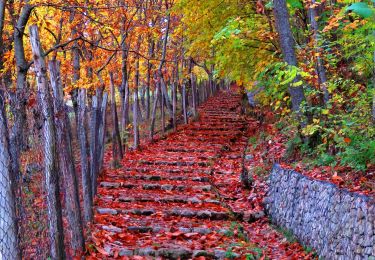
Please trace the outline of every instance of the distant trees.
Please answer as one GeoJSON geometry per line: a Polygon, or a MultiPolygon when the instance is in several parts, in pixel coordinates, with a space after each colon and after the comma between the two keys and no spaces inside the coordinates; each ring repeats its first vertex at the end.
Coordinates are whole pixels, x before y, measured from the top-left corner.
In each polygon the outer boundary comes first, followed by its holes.
{"type": "MultiPolygon", "coordinates": [[[[19,161],[28,149],[42,149],[30,132],[31,110],[36,115],[42,114],[44,163],[51,241],[51,256],[55,258],[64,257],[62,214],[66,213],[71,248],[76,256],[84,250],[83,228],[93,220],[93,202],[97,188],[97,181],[104,164],[104,150],[110,146],[116,163],[120,162],[128,149],[141,148],[142,139],[153,139],[171,129],[176,130],[179,123],[189,123],[189,116],[198,115],[198,105],[220,88],[233,82],[246,87],[260,86],[260,102],[286,118],[297,112],[299,122],[290,121],[291,132],[307,137],[314,136],[319,153],[346,151],[350,160],[350,151],[368,151],[365,140],[372,140],[374,131],[367,131],[375,114],[373,87],[374,81],[373,20],[374,9],[370,2],[358,4],[329,3],[275,0],[270,3],[231,0],[220,2],[213,0],[123,0],[119,1],[97,0],[10,1],[0,0],[0,79],[1,139],[0,145],[4,186],[0,186],[8,204],[5,218],[15,220],[19,218],[14,194],[21,190],[23,165],[19,161]],[[66,110],[69,102],[73,104],[73,114],[66,110]],[[36,25],[29,28],[29,24],[37,24],[41,38],[39,42],[36,25]],[[352,137],[360,142],[344,142],[352,137]],[[61,206],[60,194],[65,198],[61,206]],[[82,206],[79,199],[81,193],[83,198],[82,206]]],[[[9,224],[12,230],[17,230],[17,220],[9,224]]]]}

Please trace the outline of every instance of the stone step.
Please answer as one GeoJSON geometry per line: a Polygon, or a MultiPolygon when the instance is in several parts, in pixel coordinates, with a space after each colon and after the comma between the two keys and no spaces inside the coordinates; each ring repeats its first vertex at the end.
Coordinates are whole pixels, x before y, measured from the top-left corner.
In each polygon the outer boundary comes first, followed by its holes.
{"type": "Polygon", "coordinates": [[[128,180],[135,180],[156,181],[184,181],[203,182],[210,182],[210,181],[209,177],[193,176],[183,176],[159,175],[137,175],[117,174],[106,174],[105,178],[110,182],[117,182],[122,181],[124,182],[128,180]]]}
{"type": "Polygon", "coordinates": [[[185,134],[181,134],[178,136],[180,139],[184,139],[188,141],[192,140],[193,141],[201,141],[210,142],[230,140],[237,140],[239,136],[239,134],[225,135],[216,134],[210,135],[201,135],[199,134],[195,135],[185,134]]]}
{"type": "MultiPolygon", "coordinates": [[[[231,128],[220,126],[222,127],[190,127],[185,130],[186,131],[204,131],[221,132],[228,132],[233,131],[233,128],[231,128]]],[[[241,128],[239,129],[235,129],[238,131],[244,130],[246,128],[241,128]]]]}
{"type": "Polygon", "coordinates": [[[96,225],[101,229],[109,232],[116,233],[130,232],[139,233],[156,233],[177,232],[181,232],[182,235],[192,233],[203,235],[214,233],[226,234],[231,230],[227,228],[218,229],[220,228],[197,227],[185,226],[174,227],[170,227],[157,225],[152,226],[148,225],[132,225],[124,227],[119,227],[111,225],[96,225]]]}
{"type": "Polygon", "coordinates": [[[173,149],[185,148],[186,149],[190,148],[192,149],[197,147],[197,146],[201,149],[210,149],[217,150],[221,149],[224,145],[228,145],[229,143],[230,142],[221,140],[220,142],[216,142],[207,144],[206,142],[191,140],[192,141],[191,143],[187,142],[182,142],[180,139],[179,141],[169,142],[159,142],[157,147],[162,147],[160,148],[167,147],[173,149]]]}
{"type": "Polygon", "coordinates": [[[182,135],[199,136],[212,136],[217,137],[215,136],[224,137],[241,135],[243,133],[240,131],[221,131],[209,129],[204,131],[198,130],[187,130],[181,131],[179,135],[178,136],[182,135]]]}
{"type": "Polygon", "coordinates": [[[196,196],[192,197],[192,196],[170,195],[160,197],[159,193],[154,195],[156,196],[150,196],[153,194],[147,194],[136,196],[117,195],[113,194],[115,195],[99,196],[97,197],[100,199],[107,202],[112,201],[116,201],[128,203],[139,202],[147,202],[170,203],[180,203],[189,204],[187,203],[194,204],[201,204],[205,203],[220,204],[219,200],[205,198],[201,199],[200,196],[196,196]]]}
{"type": "Polygon", "coordinates": [[[155,165],[174,166],[196,166],[207,167],[211,165],[211,163],[206,161],[161,161],[157,159],[159,158],[153,158],[149,160],[142,159],[144,160],[129,160],[126,162],[140,165],[155,165]]]}
{"type": "MultiPolygon", "coordinates": [[[[121,257],[143,256],[144,257],[155,257],[165,259],[190,259],[200,257],[204,257],[210,259],[226,259],[226,251],[222,249],[204,250],[193,250],[181,247],[175,248],[165,248],[155,249],[151,247],[137,248],[131,248],[121,247],[115,244],[106,244],[104,247],[105,252],[107,252],[107,256],[113,257],[115,254],[121,257]]],[[[238,254],[232,253],[233,258],[240,257],[238,254]]]]}
{"type": "Polygon", "coordinates": [[[243,123],[244,121],[244,119],[239,117],[238,118],[234,118],[229,116],[222,115],[218,115],[216,116],[205,113],[202,113],[201,117],[202,121],[207,122],[209,123],[218,121],[222,122],[239,123],[243,123]]]}
{"type": "Polygon", "coordinates": [[[191,149],[177,148],[166,148],[165,150],[166,152],[181,153],[190,153],[194,152],[195,153],[216,153],[216,150],[200,149],[199,148],[195,149],[191,149]]]}
{"type": "Polygon", "coordinates": [[[170,152],[164,151],[162,152],[164,153],[155,155],[155,151],[154,150],[153,155],[151,154],[149,155],[145,153],[141,155],[137,156],[133,156],[133,161],[137,160],[141,161],[146,159],[151,161],[155,161],[159,160],[162,161],[166,160],[171,161],[171,160],[178,161],[182,160],[185,161],[205,161],[215,159],[216,157],[215,158],[216,153],[209,153],[211,154],[205,153],[199,153],[195,151],[194,152],[194,153],[189,155],[185,154],[182,154],[178,152],[170,152]]]}
{"type": "Polygon", "coordinates": [[[170,191],[174,190],[181,191],[191,190],[196,191],[201,191],[206,192],[211,191],[212,187],[212,186],[208,184],[206,185],[194,185],[192,186],[184,184],[170,184],[148,183],[140,183],[112,182],[102,182],[98,185],[103,188],[110,189],[121,189],[119,188],[127,189],[131,189],[136,188],[146,190],[161,190],[170,191]]]}
{"type": "Polygon", "coordinates": [[[159,168],[151,167],[136,167],[132,166],[134,167],[128,167],[123,171],[129,172],[148,173],[166,173],[179,174],[184,173],[189,174],[187,173],[204,174],[211,174],[211,169],[206,169],[198,168],[200,169],[194,168],[180,168],[182,167],[176,168],[169,168],[171,167],[166,168],[158,167],[159,168]]]}
{"type": "Polygon", "coordinates": [[[153,208],[133,209],[107,208],[103,208],[97,207],[96,210],[97,214],[104,215],[116,215],[121,214],[145,216],[150,216],[154,214],[161,214],[166,217],[182,217],[189,218],[208,219],[213,221],[216,220],[225,220],[236,219],[231,213],[227,212],[208,210],[197,210],[193,209],[181,208],[165,209],[161,211],[157,211],[153,208]]]}

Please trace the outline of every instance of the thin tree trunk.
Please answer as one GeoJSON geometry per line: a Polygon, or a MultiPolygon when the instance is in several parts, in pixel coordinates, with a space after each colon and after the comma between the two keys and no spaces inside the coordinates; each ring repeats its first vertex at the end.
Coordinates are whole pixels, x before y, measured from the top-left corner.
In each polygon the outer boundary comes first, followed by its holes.
{"type": "Polygon", "coordinates": [[[140,104],[141,104],[144,109],[145,107],[145,91],[146,93],[145,88],[147,87],[143,86],[140,88],[140,104]]]}
{"type": "Polygon", "coordinates": [[[123,112],[122,119],[123,129],[126,130],[130,122],[129,112],[130,110],[130,92],[128,80],[127,80],[125,84],[125,97],[123,105],[123,112]]]}
{"type": "Polygon", "coordinates": [[[148,65],[147,79],[146,94],[146,119],[149,120],[150,118],[150,104],[151,106],[150,98],[150,94],[151,78],[150,65],[148,65]]]}
{"type": "Polygon", "coordinates": [[[64,241],[61,204],[60,199],[58,165],[58,160],[56,142],[56,133],[54,121],[53,106],[46,74],[47,68],[44,59],[37,26],[35,25],[30,27],[30,38],[37,78],[38,91],[40,92],[42,103],[42,113],[44,117],[44,124],[43,128],[44,136],[44,151],[45,177],[47,196],[48,217],[49,221],[50,241],[51,246],[50,251],[52,259],[62,259],[65,257],[64,246],[64,241]]]}
{"type": "Polygon", "coordinates": [[[182,91],[182,103],[183,109],[184,123],[187,124],[188,124],[187,106],[186,93],[186,86],[183,82],[182,91]]]}
{"type": "Polygon", "coordinates": [[[162,134],[164,137],[165,131],[165,108],[164,110],[165,104],[164,95],[162,91],[160,93],[160,103],[161,119],[161,128],[162,134]]]}
{"type": "Polygon", "coordinates": [[[195,117],[197,113],[197,103],[196,88],[196,84],[193,72],[192,71],[192,67],[193,65],[191,61],[190,66],[190,80],[191,84],[192,98],[193,116],[195,117]]]}
{"type": "MultiPolygon", "coordinates": [[[[4,62],[3,58],[4,52],[3,32],[5,19],[5,8],[7,0],[0,0],[0,69],[1,71],[4,67],[4,62]]],[[[1,76],[0,78],[1,80],[1,76]]]]}
{"type": "Polygon", "coordinates": [[[99,126],[99,141],[98,145],[99,159],[98,157],[99,163],[98,171],[102,171],[101,170],[103,166],[104,153],[105,149],[105,137],[106,119],[106,115],[108,96],[108,94],[109,93],[105,92],[102,99],[100,117],[101,115],[101,121],[100,119],[101,124],[99,126]]]}
{"type": "Polygon", "coordinates": [[[123,132],[123,138],[124,138],[123,142],[125,145],[126,141],[126,137],[125,132],[129,123],[129,98],[128,75],[127,63],[128,55],[128,51],[126,43],[127,34],[126,29],[127,18],[125,15],[122,20],[121,31],[121,43],[122,41],[121,50],[121,85],[120,89],[121,97],[121,128],[123,132]]]}
{"type": "Polygon", "coordinates": [[[96,182],[99,172],[99,130],[101,123],[101,113],[99,105],[101,101],[102,97],[102,92],[103,92],[102,88],[97,88],[96,95],[92,97],[91,119],[90,126],[90,155],[91,161],[90,168],[90,172],[92,187],[92,193],[94,197],[96,194],[96,182]]]}
{"type": "MultiPolygon", "coordinates": [[[[152,64],[149,59],[147,62],[147,77],[146,96],[146,119],[149,120],[150,118],[150,105],[151,107],[150,98],[151,79],[151,74],[152,64]]],[[[149,51],[149,56],[152,57],[154,56],[154,41],[152,41],[150,42],[149,51]]]]}
{"type": "Polygon", "coordinates": [[[156,91],[154,91],[153,98],[154,101],[153,106],[151,119],[150,128],[150,139],[153,140],[154,134],[155,123],[156,117],[157,103],[158,103],[160,88],[159,84],[157,84],[156,89],[156,91]]]}
{"type": "MultiPolygon", "coordinates": [[[[73,44],[72,49],[72,54],[73,74],[73,83],[77,82],[80,78],[80,52],[78,47],[78,43],[76,40],[73,44]]],[[[71,92],[71,97],[75,114],[75,118],[76,124],[78,124],[78,120],[79,106],[78,101],[78,92],[79,92],[78,88],[74,88],[71,92]]],[[[73,38],[77,37],[77,29],[78,28],[74,27],[71,32],[71,37],[73,38]]],[[[72,11],[70,18],[70,22],[73,22],[75,13],[73,12],[72,11]]]]}
{"type": "Polygon", "coordinates": [[[140,119],[139,108],[138,92],[139,84],[139,57],[137,57],[136,66],[135,77],[134,81],[135,80],[134,84],[135,86],[133,92],[133,131],[134,145],[134,149],[138,149],[140,143],[139,130],[139,117],[140,119]]]}
{"type": "Polygon", "coordinates": [[[134,145],[134,149],[138,149],[140,142],[139,138],[139,134],[138,115],[138,89],[136,86],[133,92],[133,131],[134,145]]]}
{"type": "Polygon", "coordinates": [[[146,112],[146,119],[149,120],[150,118],[150,104],[151,106],[150,98],[150,94],[151,78],[150,65],[148,65],[147,79],[146,94],[146,108],[145,106],[146,112]]]}
{"type": "MultiPolygon", "coordinates": [[[[289,19],[289,15],[286,3],[286,0],[274,0],[273,2],[274,6],[273,10],[275,19],[276,27],[279,35],[279,39],[281,47],[282,52],[284,57],[284,61],[288,63],[288,65],[297,66],[297,60],[294,49],[295,43],[291,30],[289,19]]],[[[292,110],[299,113],[301,108],[301,104],[305,99],[304,91],[302,86],[296,87],[290,85],[288,89],[291,96],[292,106],[292,110]]],[[[300,81],[300,77],[297,77],[294,82],[300,81]]]]}
{"type": "Polygon", "coordinates": [[[61,82],[60,71],[60,62],[54,60],[49,62],[50,80],[54,95],[54,103],[56,118],[57,141],[59,149],[59,157],[60,165],[64,181],[63,182],[65,190],[65,204],[67,213],[68,223],[70,230],[70,239],[73,252],[73,256],[77,257],[81,256],[84,251],[84,241],[83,228],[81,220],[81,214],[79,198],[78,183],[75,169],[74,160],[71,142],[71,128],[68,116],[67,116],[65,107],[63,89],[61,82]]]}
{"type": "Polygon", "coordinates": [[[173,88],[172,91],[172,96],[173,114],[173,130],[176,131],[177,131],[177,90],[179,82],[179,73],[178,60],[176,57],[175,62],[175,76],[174,83],[172,83],[173,88]]]}
{"type": "Polygon", "coordinates": [[[167,17],[167,26],[166,31],[164,36],[163,45],[162,57],[159,65],[158,72],[159,79],[160,83],[161,90],[165,99],[165,102],[171,116],[173,114],[171,102],[169,100],[168,94],[163,75],[162,70],[164,64],[166,59],[167,47],[168,40],[170,27],[170,14],[168,14],[167,17]]]}
{"type": "MultiPolygon", "coordinates": [[[[323,93],[323,101],[326,106],[328,102],[330,97],[329,98],[329,93],[327,89],[326,82],[327,82],[326,71],[322,58],[322,53],[321,49],[319,45],[319,38],[320,36],[318,31],[319,31],[317,19],[318,19],[318,15],[316,7],[310,7],[309,9],[310,21],[311,28],[313,35],[313,39],[315,48],[318,55],[316,58],[316,69],[319,79],[323,93]]],[[[316,0],[312,0],[311,5],[315,5],[316,0]]]]}
{"type": "Polygon", "coordinates": [[[91,222],[93,215],[92,209],[93,201],[92,182],[90,174],[90,166],[88,154],[89,154],[87,147],[88,147],[87,140],[87,131],[86,127],[87,115],[86,106],[87,108],[86,101],[86,89],[79,89],[78,98],[78,108],[79,108],[77,129],[78,135],[78,140],[80,148],[81,160],[82,187],[83,191],[84,209],[84,217],[85,223],[91,222]]]}
{"type": "Polygon", "coordinates": [[[117,110],[116,106],[115,91],[113,75],[114,74],[110,73],[111,94],[111,111],[113,127],[112,130],[112,136],[113,146],[112,144],[113,152],[113,163],[114,167],[117,167],[119,163],[123,156],[123,154],[121,140],[119,128],[117,110]]]}
{"type": "Polygon", "coordinates": [[[137,121],[142,122],[143,122],[144,118],[143,120],[143,116],[140,103],[140,99],[139,98],[137,99],[138,105],[137,103],[138,113],[138,118],[139,120],[137,121]]]}

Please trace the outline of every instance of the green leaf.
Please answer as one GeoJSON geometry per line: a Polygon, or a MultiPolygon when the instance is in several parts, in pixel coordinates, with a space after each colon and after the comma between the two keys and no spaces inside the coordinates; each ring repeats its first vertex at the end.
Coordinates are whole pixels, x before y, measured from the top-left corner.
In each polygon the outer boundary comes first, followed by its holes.
{"type": "Polygon", "coordinates": [[[287,3],[293,8],[299,9],[303,9],[303,6],[300,0],[287,0],[287,3]]]}
{"type": "MultiPolygon", "coordinates": [[[[268,9],[272,9],[273,7],[273,3],[274,2],[270,1],[264,6],[268,9]]],[[[375,0],[372,0],[374,1],[375,1],[375,0]]]]}
{"type": "Polygon", "coordinates": [[[302,85],[303,83],[301,80],[297,82],[296,82],[290,85],[293,87],[297,87],[302,85]]]}
{"type": "Polygon", "coordinates": [[[363,2],[357,2],[359,3],[354,3],[347,7],[346,10],[347,11],[352,11],[358,15],[364,18],[368,18],[372,16],[373,16],[373,11],[370,6],[366,5],[368,4],[363,2]]]}

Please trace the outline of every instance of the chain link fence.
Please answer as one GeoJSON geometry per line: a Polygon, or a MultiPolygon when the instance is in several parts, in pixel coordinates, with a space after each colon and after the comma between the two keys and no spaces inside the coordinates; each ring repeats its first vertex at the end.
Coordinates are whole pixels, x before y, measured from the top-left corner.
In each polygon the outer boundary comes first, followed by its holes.
{"type": "Polygon", "coordinates": [[[19,252],[17,234],[14,194],[12,190],[12,184],[10,170],[10,160],[8,148],[7,126],[5,116],[3,97],[2,93],[0,93],[0,260],[10,260],[19,258],[19,252]]]}

